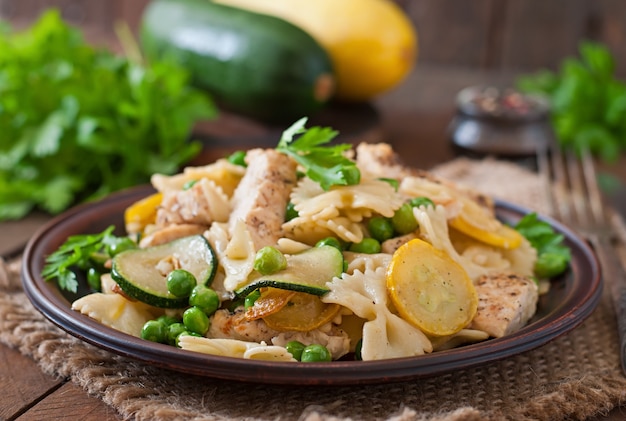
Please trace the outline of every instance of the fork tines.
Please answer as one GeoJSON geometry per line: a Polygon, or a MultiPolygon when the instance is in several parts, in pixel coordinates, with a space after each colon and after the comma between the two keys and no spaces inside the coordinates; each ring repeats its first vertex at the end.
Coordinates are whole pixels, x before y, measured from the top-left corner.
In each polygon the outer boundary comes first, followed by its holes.
{"type": "Polygon", "coordinates": [[[602,195],[597,184],[595,167],[592,156],[588,150],[583,150],[579,152],[575,152],[569,149],[563,150],[557,147],[542,149],[538,154],[538,165],[539,171],[543,178],[549,205],[552,215],[563,222],[583,226],[590,226],[595,223],[600,223],[605,219],[602,195]]]}

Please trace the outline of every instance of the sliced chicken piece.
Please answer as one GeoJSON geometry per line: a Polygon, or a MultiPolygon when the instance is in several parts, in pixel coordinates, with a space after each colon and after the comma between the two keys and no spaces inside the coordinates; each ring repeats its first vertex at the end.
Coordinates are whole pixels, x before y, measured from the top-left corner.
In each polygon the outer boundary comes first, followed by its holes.
{"type": "Polygon", "coordinates": [[[230,230],[233,230],[238,220],[243,220],[250,232],[256,249],[269,245],[275,245],[279,238],[284,236],[281,228],[285,218],[285,213],[290,194],[297,181],[296,164],[291,158],[272,149],[256,149],[248,151],[246,159],[248,166],[245,174],[234,193],[231,203],[232,211],[228,220],[230,230]]]}
{"type": "Polygon", "coordinates": [[[258,343],[262,342],[271,343],[271,339],[279,334],[279,332],[268,327],[265,322],[261,319],[250,321],[245,318],[243,307],[233,313],[225,309],[220,309],[212,316],[210,328],[207,337],[214,338],[219,338],[234,339],[258,343]]]}
{"type": "Polygon", "coordinates": [[[400,179],[409,176],[421,176],[425,172],[408,167],[403,164],[400,158],[394,151],[390,145],[385,143],[360,143],[356,148],[356,161],[359,168],[364,171],[376,177],[380,177],[400,179]]]}
{"type": "Polygon", "coordinates": [[[405,235],[394,237],[384,241],[381,245],[381,252],[389,254],[393,254],[399,247],[413,239],[417,238],[417,235],[414,233],[410,233],[405,235]]]}
{"type": "Polygon", "coordinates": [[[476,281],[475,286],[479,300],[477,313],[468,328],[485,331],[492,337],[502,337],[510,334],[524,327],[535,313],[538,299],[538,288],[535,282],[530,278],[512,274],[501,274],[497,275],[486,275],[481,277],[476,281]]]}
{"type": "Polygon", "coordinates": [[[190,224],[172,224],[162,228],[158,228],[140,240],[139,247],[144,248],[167,243],[177,239],[201,233],[205,231],[206,227],[202,225],[190,224]]]}

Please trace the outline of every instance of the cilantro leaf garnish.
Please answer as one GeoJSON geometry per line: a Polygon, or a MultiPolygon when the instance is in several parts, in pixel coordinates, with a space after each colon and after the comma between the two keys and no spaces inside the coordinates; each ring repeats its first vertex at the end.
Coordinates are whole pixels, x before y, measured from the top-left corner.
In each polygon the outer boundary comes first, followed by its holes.
{"type": "Polygon", "coordinates": [[[539,220],[536,213],[531,213],[526,215],[516,224],[515,229],[529,241],[532,247],[536,249],[538,257],[534,269],[536,275],[541,278],[550,278],[558,275],[565,271],[571,259],[571,251],[564,243],[564,236],[554,231],[553,227],[549,223],[539,220]]]}
{"type": "Polygon", "coordinates": [[[94,258],[103,253],[106,247],[116,242],[117,237],[112,234],[115,226],[110,226],[102,232],[97,234],[83,234],[70,236],[56,251],[46,257],[46,263],[42,271],[42,276],[46,281],[57,280],[60,289],[66,290],[72,292],[77,292],[78,283],[76,275],[73,269],[86,269],[94,264],[94,258]]]}
{"type": "Polygon", "coordinates": [[[304,128],[308,118],[302,118],[284,131],[276,149],[280,152],[290,156],[304,168],[307,176],[318,183],[325,191],[335,185],[354,185],[360,182],[360,172],[355,163],[344,155],[345,151],[351,148],[351,144],[340,144],[332,146],[326,145],[334,139],[338,132],[328,127],[318,127],[304,128]]]}

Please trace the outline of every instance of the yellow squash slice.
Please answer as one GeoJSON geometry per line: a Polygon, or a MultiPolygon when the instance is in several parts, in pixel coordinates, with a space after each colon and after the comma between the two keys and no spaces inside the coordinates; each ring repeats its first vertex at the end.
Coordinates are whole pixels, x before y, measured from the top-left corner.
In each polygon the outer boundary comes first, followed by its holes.
{"type": "Polygon", "coordinates": [[[125,210],[124,219],[127,232],[132,233],[141,232],[147,225],[155,222],[158,208],[162,201],[163,195],[159,192],[146,197],[134,203],[125,210]]]}
{"type": "Polygon", "coordinates": [[[289,303],[289,301],[296,293],[295,291],[273,288],[261,288],[261,295],[254,303],[254,305],[248,308],[245,313],[245,318],[248,320],[256,320],[273,314],[279,311],[289,303]]]}
{"type": "Polygon", "coordinates": [[[414,239],[400,247],[394,254],[387,273],[387,287],[392,301],[400,316],[426,334],[436,336],[452,335],[468,325],[474,317],[477,310],[478,298],[471,280],[464,269],[446,253],[435,248],[430,244],[420,239],[414,239]]]}
{"type": "Polygon", "coordinates": [[[462,208],[459,214],[449,221],[450,226],[459,231],[477,240],[487,244],[505,249],[513,249],[520,246],[523,238],[522,235],[509,226],[503,224],[487,211],[475,202],[469,199],[462,198],[462,208]]]}
{"type": "Polygon", "coordinates": [[[289,300],[288,305],[284,306],[280,311],[263,318],[263,319],[270,328],[281,331],[295,331],[306,332],[317,328],[331,321],[336,315],[340,309],[340,305],[332,303],[323,303],[318,296],[306,293],[298,292],[289,300]]]}

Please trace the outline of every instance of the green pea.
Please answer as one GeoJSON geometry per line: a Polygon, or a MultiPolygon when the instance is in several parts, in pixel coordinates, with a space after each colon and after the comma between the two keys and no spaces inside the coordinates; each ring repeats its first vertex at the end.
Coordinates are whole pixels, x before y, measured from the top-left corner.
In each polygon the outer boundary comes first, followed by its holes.
{"type": "Polygon", "coordinates": [[[176,318],[168,315],[163,315],[159,317],[156,320],[162,322],[165,326],[169,328],[169,326],[175,323],[178,323],[179,321],[180,320],[176,318]]]}
{"type": "Polygon", "coordinates": [[[163,343],[167,342],[167,328],[163,322],[156,320],[150,320],[143,325],[141,332],[141,338],[154,342],[163,343]]]}
{"type": "Polygon", "coordinates": [[[381,249],[381,245],[379,241],[374,238],[364,238],[361,242],[350,244],[349,251],[360,253],[373,254],[380,253],[381,249]]]}
{"type": "Polygon", "coordinates": [[[379,178],[379,180],[384,181],[388,183],[393,187],[395,191],[398,191],[399,187],[399,183],[397,179],[390,178],[386,178],[382,177],[383,178],[379,178]]]}
{"type": "Polygon", "coordinates": [[[347,185],[355,185],[359,184],[360,180],[360,175],[361,177],[360,171],[356,165],[351,165],[349,166],[343,167],[340,171],[343,176],[345,180],[347,185]]]}
{"type": "Polygon", "coordinates": [[[219,308],[220,304],[220,300],[218,294],[212,289],[204,285],[200,284],[194,287],[191,293],[189,300],[189,304],[200,308],[209,316],[213,314],[219,308]]]}
{"type": "Polygon", "coordinates": [[[123,237],[115,240],[109,244],[106,248],[107,252],[110,257],[113,257],[122,252],[127,250],[136,249],[137,245],[131,238],[127,237],[123,237]]]}
{"type": "Polygon", "coordinates": [[[320,240],[316,243],[316,247],[322,246],[326,245],[334,247],[340,250],[341,251],[343,251],[345,244],[341,241],[338,239],[334,237],[327,237],[325,238],[320,240]]]}
{"type": "Polygon", "coordinates": [[[394,232],[394,228],[392,222],[389,218],[381,217],[374,217],[369,220],[368,225],[368,229],[372,237],[381,242],[389,239],[393,237],[394,232]]]}
{"type": "Polygon", "coordinates": [[[252,307],[261,294],[259,290],[257,289],[252,292],[245,297],[244,305],[245,309],[252,307]]]}
{"type": "Polygon", "coordinates": [[[247,163],[245,161],[246,156],[246,152],[241,150],[235,152],[228,156],[227,160],[231,163],[238,166],[247,167],[247,163]]]}
{"type": "Polygon", "coordinates": [[[426,197],[418,197],[411,199],[409,203],[412,207],[418,207],[422,206],[429,207],[435,207],[435,206],[434,202],[430,199],[426,197]]]}
{"type": "Polygon", "coordinates": [[[210,325],[210,321],[207,315],[201,308],[193,306],[187,309],[183,314],[183,323],[187,330],[203,335],[208,331],[210,325]]]}
{"type": "Polygon", "coordinates": [[[293,358],[299,361],[301,360],[302,353],[306,346],[302,343],[296,340],[288,342],[285,346],[285,347],[290,354],[292,354],[293,358]]]}
{"type": "Polygon", "coordinates": [[[301,359],[302,362],[327,362],[332,360],[332,356],[326,347],[322,345],[318,344],[313,344],[305,347],[302,352],[301,359]]]}
{"type": "Polygon", "coordinates": [[[283,253],[274,247],[270,246],[266,246],[257,251],[254,262],[254,269],[263,275],[270,275],[286,268],[287,266],[287,261],[283,253]]]}
{"type": "Polygon", "coordinates": [[[192,188],[198,181],[199,180],[189,180],[183,184],[183,190],[188,190],[192,188]]]}
{"type": "Polygon", "coordinates": [[[405,203],[397,210],[392,218],[392,224],[394,228],[395,232],[401,235],[407,234],[413,232],[418,228],[418,224],[413,213],[412,207],[409,203],[405,203]]]}
{"type": "Polygon", "coordinates": [[[87,272],[87,282],[90,288],[95,289],[93,290],[100,291],[101,289],[101,274],[96,268],[92,267],[90,267],[87,272]]]}
{"type": "Polygon", "coordinates": [[[197,285],[197,281],[194,275],[187,271],[183,269],[176,269],[169,273],[166,279],[168,291],[172,294],[177,297],[189,297],[193,289],[197,285]]]}
{"type": "Polygon", "coordinates": [[[295,209],[295,205],[290,202],[287,204],[285,216],[285,221],[289,221],[293,219],[298,217],[299,215],[298,211],[295,209]]]}
{"type": "Polygon", "coordinates": [[[355,360],[362,360],[362,337],[356,344],[355,348],[355,352],[354,354],[355,360]]]}
{"type": "Polygon", "coordinates": [[[186,328],[184,324],[180,322],[172,324],[168,326],[167,331],[167,343],[173,346],[177,346],[177,339],[180,334],[186,331],[186,328]]]}

